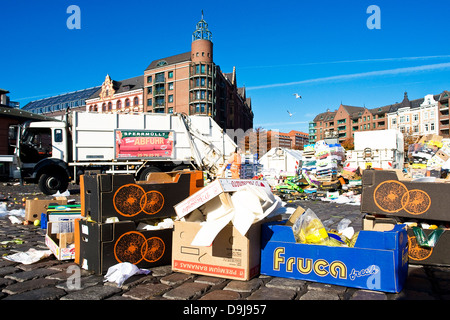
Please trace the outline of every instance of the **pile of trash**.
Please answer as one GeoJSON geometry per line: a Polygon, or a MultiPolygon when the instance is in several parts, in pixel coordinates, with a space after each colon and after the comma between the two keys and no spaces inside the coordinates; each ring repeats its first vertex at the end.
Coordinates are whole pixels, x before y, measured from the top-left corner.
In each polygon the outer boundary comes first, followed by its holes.
{"type": "Polygon", "coordinates": [[[362,176],[360,169],[350,169],[343,166],[345,159],[345,149],[339,144],[328,144],[322,140],[313,144],[305,145],[302,157],[302,164],[295,177],[287,177],[274,187],[274,192],[284,200],[318,200],[356,205],[360,205],[360,200],[362,188],[361,178],[362,176]]]}
{"type": "Polygon", "coordinates": [[[409,164],[408,171],[412,178],[422,178],[426,177],[439,178],[446,178],[448,170],[450,169],[450,139],[437,135],[436,134],[423,136],[414,143],[409,145],[407,155],[409,164]]]}

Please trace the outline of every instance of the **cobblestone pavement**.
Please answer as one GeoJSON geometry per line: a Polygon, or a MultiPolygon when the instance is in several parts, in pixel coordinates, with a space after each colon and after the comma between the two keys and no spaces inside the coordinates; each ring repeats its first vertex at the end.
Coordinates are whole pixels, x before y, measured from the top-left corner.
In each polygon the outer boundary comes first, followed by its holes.
{"type": "MultiPolygon", "coordinates": [[[[120,289],[115,283],[104,282],[103,276],[93,274],[85,270],[81,270],[73,261],[59,262],[53,255],[33,264],[27,265],[0,259],[0,300],[149,300],[226,300],[230,301],[275,300],[446,300],[450,298],[450,268],[410,265],[408,279],[402,292],[396,294],[371,291],[297,280],[261,275],[249,281],[240,281],[190,274],[173,272],[170,265],[150,269],[151,273],[147,275],[135,275],[128,279],[120,289]],[[81,274],[81,287],[74,289],[70,281],[74,269],[81,274]]],[[[30,247],[40,250],[47,249],[44,240],[44,230],[33,225],[12,224],[10,220],[3,216],[0,220],[0,242],[17,239],[23,240],[22,244],[9,244],[0,246],[0,256],[28,250],[30,247]]],[[[288,207],[299,205],[305,208],[311,208],[325,224],[333,227],[343,218],[350,219],[356,231],[361,229],[362,217],[359,206],[305,200],[288,203],[288,207]]],[[[4,186],[0,190],[0,194],[6,195],[10,210],[22,206],[22,198],[46,198],[30,186],[14,194],[15,186],[4,186]]],[[[69,199],[79,199],[75,188],[69,199]]]]}

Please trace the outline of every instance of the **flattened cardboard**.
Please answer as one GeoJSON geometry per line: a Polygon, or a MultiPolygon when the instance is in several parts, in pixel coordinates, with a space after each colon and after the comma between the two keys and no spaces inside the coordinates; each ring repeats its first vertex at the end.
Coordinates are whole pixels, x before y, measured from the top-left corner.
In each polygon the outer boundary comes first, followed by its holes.
{"type": "MultiPolygon", "coordinates": [[[[415,239],[416,237],[412,228],[407,228],[408,242],[408,258],[409,264],[421,265],[450,266],[450,230],[445,230],[434,247],[432,248],[420,247],[415,239]]],[[[366,215],[363,219],[363,230],[392,230],[398,222],[394,219],[387,217],[383,217],[370,215],[366,215]]],[[[427,236],[433,231],[425,228],[424,232],[427,236]]]]}
{"type": "Polygon", "coordinates": [[[202,205],[223,193],[232,192],[237,191],[239,187],[246,185],[252,185],[265,188],[270,191],[271,191],[270,185],[265,181],[260,180],[242,179],[217,179],[194,194],[175,205],[175,211],[178,218],[182,218],[202,205]]]}
{"type": "Polygon", "coordinates": [[[406,229],[404,225],[397,225],[394,230],[385,232],[365,231],[360,231],[359,235],[354,247],[334,247],[330,246],[296,243],[291,227],[279,222],[263,223],[262,230],[261,259],[261,274],[272,276],[297,279],[343,286],[387,292],[400,292],[406,280],[408,268],[407,249],[407,240],[406,229]]]}
{"type": "Polygon", "coordinates": [[[450,221],[450,213],[448,209],[448,196],[450,193],[450,184],[448,180],[437,179],[436,182],[421,182],[404,179],[399,178],[398,172],[389,170],[365,170],[363,173],[363,184],[361,200],[361,212],[372,214],[377,214],[402,217],[413,219],[418,219],[444,221],[450,221]]]}
{"type": "Polygon", "coordinates": [[[173,239],[172,262],[172,269],[175,271],[239,280],[249,280],[259,274],[260,268],[260,239],[261,223],[256,223],[252,225],[246,235],[242,236],[237,229],[230,224],[221,230],[210,247],[194,246],[190,244],[201,227],[199,223],[195,222],[175,221],[173,239]]]}
{"type": "Polygon", "coordinates": [[[105,222],[107,218],[115,217],[122,221],[165,218],[175,216],[174,206],[194,193],[202,188],[204,183],[202,171],[176,171],[168,173],[150,173],[148,181],[135,181],[134,176],[130,174],[111,175],[109,174],[86,174],[82,176],[80,184],[82,213],[86,217],[90,216],[92,220],[100,223],[105,222]]]}
{"type": "Polygon", "coordinates": [[[81,219],[75,223],[75,241],[76,247],[75,262],[84,269],[95,272],[97,274],[105,274],[109,267],[121,262],[129,262],[134,264],[140,268],[148,268],[170,264],[171,260],[172,244],[172,229],[152,230],[136,230],[136,223],[133,221],[122,221],[111,223],[98,223],[81,219]]]}

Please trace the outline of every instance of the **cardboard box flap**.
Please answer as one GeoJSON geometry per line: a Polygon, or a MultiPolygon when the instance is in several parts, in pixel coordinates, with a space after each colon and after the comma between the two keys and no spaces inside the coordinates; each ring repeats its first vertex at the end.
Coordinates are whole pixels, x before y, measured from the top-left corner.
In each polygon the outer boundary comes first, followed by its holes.
{"type": "Polygon", "coordinates": [[[262,241],[263,245],[269,241],[274,242],[283,242],[294,243],[296,242],[292,228],[292,226],[285,225],[285,221],[274,221],[263,224],[262,228],[267,228],[266,232],[263,232],[262,235],[263,236],[262,241]]]}
{"type": "Polygon", "coordinates": [[[199,190],[192,195],[187,198],[174,206],[174,208],[178,218],[182,218],[188,214],[214,198],[224,192],[233,192],[237,191],[241,187],[247,185],[251,185],[255,186],[262,187],[271,192],[270,185],[266,181],[245,179],[216,179],[216,180],[199,190]]]}
{"type": "Polygon", "coordinates": [[[374,231],[362,230],[360,231],[354,247],[356,248],[379,249],[391,250],[395,250],[407,243],[407,237],[400,233],[401,230],[405,230],[406,235],[406,225],[402,224],[397,224],[392,230],[388,231],[374,231]]]}

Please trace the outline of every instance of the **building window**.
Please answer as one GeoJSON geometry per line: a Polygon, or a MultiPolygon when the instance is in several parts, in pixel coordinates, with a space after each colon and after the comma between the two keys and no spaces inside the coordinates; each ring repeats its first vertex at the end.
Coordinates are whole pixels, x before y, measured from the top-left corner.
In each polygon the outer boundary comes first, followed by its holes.
{"type": "Polygon", "coordinates": [[[118,100],[116,104],[116,110],[120,110],[122,108],[122,104],[121,100],[118,100]]]}
{"type": "Polygon", "coordinates": [[[168,108],[168,113],[172,114],[173,112],[173,107],[169,107],[171,108],[168,108]]]}
{"type": "Polygon", "coordinates": [[[391,123],[393,125],[397,124],[396,123],[396,118],[392,118],[391,123]]]}
{"type": "Polygon", "coordinates": [[[137,97],[134,98],[134,104],[133,102],[134,106],[140,105],[139,104],[139,98],[137,97]]]}
{"type": "Polygon", "coordinates": [[[112,102],[108,102],[108,111],[112,111],[112,102]]]}
{"type": "Polygon", "coordinates": [[[148,99],[147,100],[147,106],[152,106],[152,99],[150,98],[148,99]]]}
{"type": "Polygon", "coordinates": [[[173,95],[169,95],[168,98],[168,102],[173,102],[173,95]]]}
{"type": "Polygon", "coordinates": [[[152,94],[152,87],[148,87],[147,90],[147,94],[152,94]]]}
{"type": "Polygon", "coordinates": [[[164,73],[159,73],[155,75],[155,83],[160,83],[165,81],[165,78],[164,73]]]}
{"type": "Polygon", "coordinates": [[[434,123],[431,123],[430,126],[430,130],[433,131],[435,130],[435,126],[434,123]]]}
{"type": "Polygon", "coordinates": [[[169,82],[171,83],[168,83],[168,90],[173,90],[174,89],[174,85],[173,82],[169,82]]]}
{"type": "Polygon", "coordinates": [[[414,114],[413,116],[413,120],[416,121],[418,121],[418,114],[414,114]]]}
{"type": "Polygon", "coordinates": [[[168,78],[173,78],[173,71],[169,71],[168,74],[168,78]]]}
{"type": "Polygon", "coordinates": [[[147,83],[152,83],[152,76],[148,76],[147,79],[147,83]]]}
{"type": "Polygon", "coordinates": [[[125,101],[125,105],[126,109],[128,107],[130,107],[130,100],[128,97],[125,101]]]}

